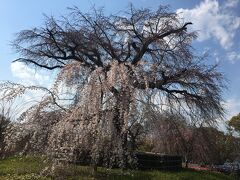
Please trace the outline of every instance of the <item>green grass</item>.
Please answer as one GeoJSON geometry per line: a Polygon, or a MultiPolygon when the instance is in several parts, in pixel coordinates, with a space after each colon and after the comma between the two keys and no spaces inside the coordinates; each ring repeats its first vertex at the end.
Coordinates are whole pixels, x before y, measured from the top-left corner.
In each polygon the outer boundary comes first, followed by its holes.
{"type": "Polygon", "coordinates": [[[48,176],[41,176],[40,173],[49,163],[43,158],[39,157],[28,156],[30,157],[14,157],[5,159],[0,161],[0,180],[31,180],[40,179],[44,180],[51,179],[72,179],[70,180],[79,179],[98,179],[103,180],[107,179],[114,180],[159,180],[195,180],[229,180],[234,179],[233,177],[224,175],[224,174],[205,171],[184,170],[178,171],[133,171],[129,170],[125,171],[122,171],[118,169],[114,169],[98,168],[98,171],[93,176],[91,167],[83,166],[78,166],[74,165],[61,167],[56,168],[54,175],[48,176]]]}
{"type": "Polygon", "coordinates": [[[28,156],[30,157],[13,157],[2,160],[0,160],[0,180],[21,180],[47,179],[43,177],[42,177],[38,175],[41,170],[45,167],[47,166],[47,161],[43,160],[45,159],[41,157],[28,156]]]}

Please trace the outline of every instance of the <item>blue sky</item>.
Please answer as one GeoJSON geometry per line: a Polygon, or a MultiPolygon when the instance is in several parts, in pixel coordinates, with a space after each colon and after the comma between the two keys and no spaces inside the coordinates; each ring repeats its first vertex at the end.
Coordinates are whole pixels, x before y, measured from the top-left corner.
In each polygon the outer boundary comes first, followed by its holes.
{"type": "Polygon", "coordinates": [[[240,0],[181,0],[123,0],[119,1],[109,0],[43,0],[39,1],[29,0],[0,0],[0,22],[1,26],[0,31],[0,80],[7,80],[25,83],[36,83],[42,85],[48,84],[55,75],[43,71],[37,72],[19,63],[12,64],[11,61],[19,57],[11,48],[10,43],[14,38],[14,34],[24,29],[28,29],[34,27],[43,25],[43,14],[58,16],[67,14],[67,7],[78,6],[84,12],[88,12],[94,4],[97,7],[104,7],[106,14],[112,14],[127,8],[130,3],[137,7],[145,7],[154,9],[161,5],[170,5],[172,10],[177,12],[183,18],[193,22],[192,30],[197,30],[199,34],[199,38],[193,44],[197,52],[201,54],[208,51],[210,55],[209,61],[214,62],[219,62],[220,66],[220,70],[224,73],[229,82],[229,86],[228,90],[224,92],[224,96],[226,107],[228,111],[227,119],[240,111],[240,40],[240,0]]]}

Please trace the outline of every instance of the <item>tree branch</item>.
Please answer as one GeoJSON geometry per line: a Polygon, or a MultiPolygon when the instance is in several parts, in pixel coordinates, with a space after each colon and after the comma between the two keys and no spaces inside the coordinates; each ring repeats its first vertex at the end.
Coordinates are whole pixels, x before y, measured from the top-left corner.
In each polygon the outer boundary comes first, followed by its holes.
{"type": "Polygon", "coordinates": [[[185,23],[181,28],[172,30],[169,31],[159,35],[160,34],[157,34],[151,37],[147,38],[144,42],[142,47],[138,52],[132,61],[133,66],[134,65],[138,63],[141,59],[145,53],[148,49],[148,46],[153,42],[160,39],[164,39],[163,38],[175,33],[178,33],[182,31],[186,30],[187,25],[193,24],[190,22],[187,23],[185,23]]]}
{"type": "Polygon", "coordinates": [[[46,69],[51,70],[59,68],[63,68],[64,66],[59,65],[53,66],[50,67],[50,66],[40,64],[33,60],[24,58],[19,58],[11,62],[15,63],[13,62],[18,62],[31,63],[41,68],[45,68],[46,69]]]}

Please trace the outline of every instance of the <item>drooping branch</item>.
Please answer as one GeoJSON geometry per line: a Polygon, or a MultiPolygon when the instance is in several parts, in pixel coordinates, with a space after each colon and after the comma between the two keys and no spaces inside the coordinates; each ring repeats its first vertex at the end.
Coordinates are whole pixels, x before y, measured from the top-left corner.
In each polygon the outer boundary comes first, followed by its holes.
{"type": "Polygon", "coordinates": [[[0,99],[3,100],[11,101],[13,99],[20,96],[25,93],[26,93],[27,90],[30,90],[35,91],[40,90],[46,92],[50,95],[52,100],[52,104],[56,105],[59,108],[65,111],[67,111],[67,109],[65,108],[56,101],[59,100],[59,96],[55,93],[47,88],[42,86],[33,86],[35,85],[30,86],[26,86],[21,84],[10,82],[5,82],[1,84],[0,83],[0,87],[2,91],[2,95],[0,99]]]}

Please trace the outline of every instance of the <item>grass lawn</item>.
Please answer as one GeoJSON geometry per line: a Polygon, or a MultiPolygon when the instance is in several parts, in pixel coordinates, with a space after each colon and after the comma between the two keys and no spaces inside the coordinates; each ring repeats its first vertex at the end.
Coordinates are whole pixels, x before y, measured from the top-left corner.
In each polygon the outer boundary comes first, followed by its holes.
{"type": "Polygon", "coordinates": [[[96,174],[92,176],[92,168],[85,166],[79,166],[73,165],[56,169],[56,174],[49,176],[41,176],[40,173],[49,163],[42,158],[38,157],[12,157],[0,161],[0,180],[31,180],[40,179],[44,180],[53,179],[85,179],[99,179],[103,180],[107,179],[118,180],[129,180],[127,179],[135,180],[149,180],[147,179],[159,180],[163,179],[164,180],[200,180],[229,180],[234,179],[233,177],[224,175],[224,174],[205,171],[183,170],[175,172],[165,171],[132,171],[130,170],[122,172],[121,170],[117,169],[110,170],[105,168],[99,168],[96,174]]]}

